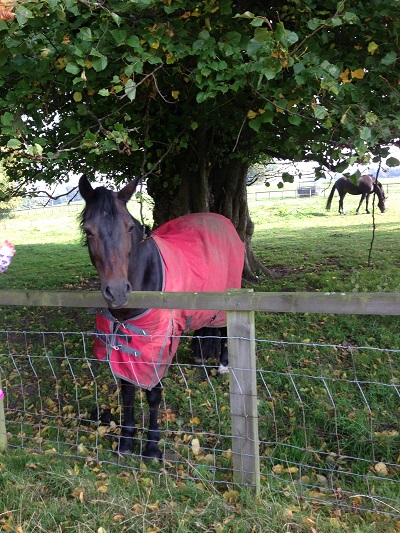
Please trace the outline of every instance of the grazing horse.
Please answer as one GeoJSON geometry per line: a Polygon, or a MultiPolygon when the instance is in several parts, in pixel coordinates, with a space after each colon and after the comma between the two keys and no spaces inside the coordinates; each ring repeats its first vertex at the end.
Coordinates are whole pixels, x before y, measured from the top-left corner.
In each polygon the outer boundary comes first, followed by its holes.
{"type": "Polygon", "coordinates": [[[386,199],[382,185],[380,182],[374,180],[373,176],[369,175],[362,175],[358,180],[358,184],[356,185],[348,178],[342,177],[337,180],[333,186],[327,201],[326,208],[328,210],[330,209],[335,190],[337,190],[339,194],[339,214],[345,215],[343,204],[343,199],[347,193],[354,195],[362,195],[358,206],[356,212],[358,214],[363,201],[366,199],[366,214],[370,213],[368,209],[369,197],[372,193],[376,193],[378,197],[378,206],[381,212],[384,213],[386,208],[385,203],[386,199]]]}
{"type": "Polygon", "coordinates": [[[97,315],[94,349],[96,358],[108,360],[113,373],[121,379],[121,391],[123,406],[123,421],[118,449],[120,453],[132,453],[135,433],[134,418],[134,403],[136,386],[145,389],[150,412],[150,420],[144,457],[161,459],[162,453],[159,447],[160,432],[157,421],[162,389],[161,380],[166,373],[179,344],[179,338],[184,331],[212,327],[221,329],[220,354],[220,371],[227,371],[226,312],[216,311],[145,309],[126,308],[130,293],[134,291],[216,292],[241,287],[244,258],[244,246],[230,220],[216,213],[201,213],[186,215],[168,222],[150,233],[129,213],[126,204],[134,193],[139,181],[138,177],[116,193],[103,187],[93,188],[85,175],[79,180],[79,190],[86,203],[80,217],[81,228],[85,236],[91,260],[100,277],[101,291],[108,307],[97,315]]]}

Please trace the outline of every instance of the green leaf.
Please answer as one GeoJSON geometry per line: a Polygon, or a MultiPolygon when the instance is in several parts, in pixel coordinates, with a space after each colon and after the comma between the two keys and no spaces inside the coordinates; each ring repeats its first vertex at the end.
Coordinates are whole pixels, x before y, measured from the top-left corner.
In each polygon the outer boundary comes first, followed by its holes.
{"type": "Polygon", "coordinates": [[[346,22],[353,23],[359,20],[359,18],[355,13],[350,11],[346,11],[343,15],[343,20],[346,22]]]}
{"type": "Polygon", "coordinates": [[[251,22],[251,26],[256,27],[261,27],[263,25],[264,21],[265,20],[261,17],[255,17],[251,22]]]}
{"type": "Polygon", "coordinates": [[[97,57],[92,60],[93,67],[96,72],[99,72],[103,70],[107,67],[108,61],[107,57],[103,55],[101,57],[97,57]]]}
{"type": "Polygon", "coordinates": [[[115,13],[111,13],[111,16],[116,23],[118,27],[119,25],[120,27],[121,21],[121,17],[115,13]]]}
{"type": "Polygon", "coordinates": [[[129,100],[132,101],[136,98],[136,86],[135,82],[131,79],[128,79],[125,85],[125,93],[129,100]]]}
{"type": "Polygon", "coordinates": [[[74,63],[70,62],[68,62],[65,67],[65,70],[70,73],[76,75],[80,73],[81,71],[81,67],[80,67],[74,63]]]}
{"type": "Polygon", "coordinates": [[[314,19],[310,19],[307,24],[308,28],[313,31],[324,24],[324,21],[316,18],[312,18],[314,19]]]}
{"type": "Polygon", "coordinates": [[[371,137],[371,129],[366,127],[362,127],[359,132],[360,138],[366,141],[368,141],[371,137]]]}
{"type": "Polygon", "coordinates": [[[97,48],[92,48],[90,52],[90,55],[95,57],[99,57],[99,58],[103,57],[103,54],[96,49],[97,48]]]}
{"type": "Polygon", "coordinates": [[[290,115],[288,118],[289,123],[293,124],[294,125],[300,125],[302,122],[302,118],[296,115],[290,115]]]}
{"type": "Polygon", "coordinates": [[[284,37],[285,33],[285,28],[282,22],[278,22],[280,23],[276,24],[275,35],[277,40],[280,41],[284,37]]]}
{"type": "Polygon", "coordinates": [[[66,19],[66,15],[64,10],[62,9],[56,9],[56,13],[57,17],[60,21],[65,21],[66,19]]]}
{"type": "Polygon", "coordinates": [[[27,20],[34,17],[33,13],[30,10],[19,4],[16,4],[16,7],[15,14],[19,25],[22,26],[27,22],[27,20]]]}
{"type": "Polygon", "coordinates": [[[7,142],[7,146],[8,148],[17,149],[21,146],[21,142],[17,139],[11,139],[7,142]]]}
{"type": "Polygon", "coordinates": [[[289,30],[286,30],[286,32],[285,41],[290,45],[295,43],[298,42],[299,38],[297,34],[297,33],[294,32],[289,30]]]}
{"type": "Polygon", "coordinates": [[[127,32],[124,30],[111,30],[111,34],[114,38],[117,44],[119,45],[124,44],[127,36],[127,32]]]}
{"type": "Polygon", "coordinates": [[[270,110],[266,110],[264,113],[257,115],[257,117],[249,121],[249,125],[254,131],[258,132],[260,129],[262,124],[264,123],[268,123],[273,124],[274,112],[270,110]]]}
{"type": "Polygon", "coordinates": [[[210,37],[210,33],[206,30],[204,30],[199,33],[198,37],[203,40],[208,40],[210,37]]]}
{"type": "Polygon", "coordinates": [[[125,42],[126,45],[131,47],[134,48],[140,48],[140,42],[139,38],[135,35],[129,37],[125,42]]]}
{"type": "Polygon", "coordinates": [[[381,63],[387,66],[395,63],[397,58],[397,56],[396,52],[392,51],[388,53],[382,58],[381,63]]]}
{"type": "Polygon", "coordinates": [[[76,107],[77,109],[78,114],[81,116],[86,116],[88,112],[87,109],[86,105],[81,103],[78,103],[76,107]]]}
{"type": "Polygon", "coordinates": [[[14,120],[14,115],[9,112],[5,112],[2,116],[1,119],[1,123],[6,126],[10,126],[13,124],[14,120]]]}
{"type": "Polygon", "coordinates": [[[98,93],[99,95],[104,96],[106,97],[110,95],[109,90],[104,88],[102,89],[100,89],[98,93]]]}
{"type": "Polygon", "coordinates": [[[272,32],[267,28],[257,28],[254,33],[254,39],[259,42],[267,41],[272,39],[272,32]]]}
{"type": "Polygon", "coordinates": [[[333,27],[342,25],[342,19],[341,21],[340,17],[334,17],[331,19],[331,23],[333,27]]]}
{"type": "Polygon", "coordinates": [[[205,101],[206,99],[206,94],[203,92],[199,92],[198,94],[197,92],[196,99],[197,103],[201,103],[205,101]]]}
{"type": "Polygon", "coordinates": [[[389,157],[386,161],[387,166],[391,167],[395,167],[400,165],[400,161],[397,158],[393,157],[389,157]]]}
{"type": "Polygon", "coordinates": [[[78,35],[79,38],[84,41],[89,41],[90,43],[93,39],[92,33],[91,29],[86,27],[82,27],[79,32],[78,35]]]}
{"type": "Polygon", "coordinates": [[[327,112],[325,108],[317,105],[314,109],[314,116],[319,120],[321,120],[325,118],[327,114],[327,112]]]}
{"type": "Polygon", "coordinates": [[[235,47],[239,46],[241,42],[242,37],[241,34],[235,31],[231,31],[233,32],[228,32],[225,37],[227,42],[232,46],[235,47]]]}
{"type": "Polygon", "coordinates": [[[282,175],[282,179],[284,183],[293,183],[295,178],[294,177],[293,175],[287,172],[283,172],[282,175]]]}

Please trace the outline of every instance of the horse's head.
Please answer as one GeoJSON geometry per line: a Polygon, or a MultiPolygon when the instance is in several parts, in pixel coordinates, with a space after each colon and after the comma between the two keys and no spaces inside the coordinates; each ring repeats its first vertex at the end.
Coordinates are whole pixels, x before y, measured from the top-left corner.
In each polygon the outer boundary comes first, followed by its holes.
{"type": "Polygon", "coordinates": [[[127,185],[117,193],[103,187],[93,188],[85,175],[80,178],[79,185],[79,191],[86,203],[80,218],[81,226],[89,251],[90,258],[99,275],[101,284],[101,292],[109,307],[118,308],[126,305],[132,288],[128,278],[129,262],[132,249],[139,243],[141,233],[139,222],[132,217],[125,205],[135,192],[139,179],[139,177],[127,185]]]}
{"type": "Polygon", "coordinates": [[[384,191],[382,184],[380,182],[376,182],[375,189],[376,194],[377,192],[378,200],[378,207],[382,213],[384,213],[386,209],[386,205],[385,205],[387,197],[386,199],[384,191]]]}

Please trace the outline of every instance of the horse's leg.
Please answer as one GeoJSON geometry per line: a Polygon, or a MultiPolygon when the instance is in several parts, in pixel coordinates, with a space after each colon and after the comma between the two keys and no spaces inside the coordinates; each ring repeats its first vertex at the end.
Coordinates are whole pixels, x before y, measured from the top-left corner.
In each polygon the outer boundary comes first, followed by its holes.
{"type": "Polygon", "coordinates": [[[218,370],[220,374],[225,374],[229,372],[228,365],[228,346],[227,331],[227,327],[222,327],[221,329],[220,327],[221,340],[220,363],[219,370],[218,370]]]}
{"type": "MultiPolygon", "coordinates": [[[[364,193],[361,195],[361,199],[357,208],[356,213],[357,215],[359,212],[359,210],[366,196],[364,193]]],[[[366,206],[367,212],[368,214],[368,197],[367,195],[366,206]]]]}
{"type": "Polygon", "coordinates": [[[118,451],[123,454],[133,453],[133,439],[136,432],[134,417],[135,386],[131,383],[125,380],[121,379],[121,392],[123,408],[123,422],[118,451]]]}
{"type": "Polygon", "coordinates": [[[370,194],[367,194],[366,197],[366,213],[369,214],[370,214],[370,212],[368,208],[369,204],[369,200],[370,194]]]}
{"type": "Polygon", "coordinates": [[[220,347],[219,342],[220,342],[218,329],[207,326],[204,327],[195,331],[192,340],[190,349],[191,351],[191,355],[196,363],[197,364],[205,364],[210,357],[216,357],[220,347]]]}
{"type": "Polygon", "coordinates": [[[339,204],[339,214],[345,215],[346,213],[344,212],[343,201],[346,194],[345,191],[344,193],[340,193],[339,204]]]}
{"type": "Polygon", "coordinates": [[[162,453],[159,447],[160,433],[158,422],[159,407],[161,402],[162,388],[159,382],[152,390],[146,390],[146,396],[150,411],[150,419],[146,447],[143,453],[143,456],[149,459],[155,458],[160,460],[162,457],[162,453]]]}

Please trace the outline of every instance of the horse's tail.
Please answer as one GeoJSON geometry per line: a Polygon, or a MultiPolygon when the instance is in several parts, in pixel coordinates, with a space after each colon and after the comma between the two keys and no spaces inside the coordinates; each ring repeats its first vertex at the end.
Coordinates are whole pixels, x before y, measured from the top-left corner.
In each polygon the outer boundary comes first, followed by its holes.
{"type": "Polygon", "coordinates": [[[330,210],[332,201],[336,188],[336,184],[334,184],[332,188],[326,204],[326,210],[330,210]]]}
{"type": "Polygon", "coordinates": [[[205,363],[209,357],[217,357],[218,359],[221,343],[219,328],[204,327],[199,330],[195,331],[192,341],[191,348],[191,354],[197,363],[205,363]]]}

